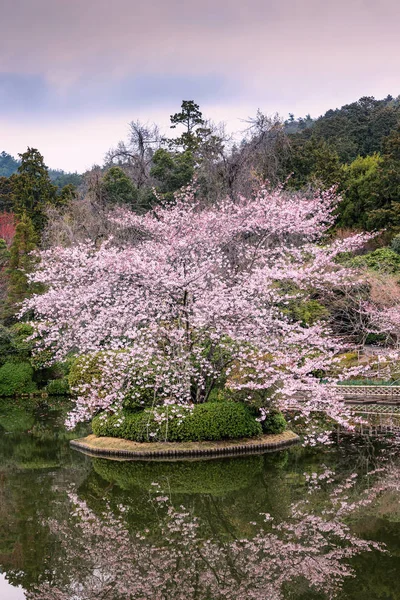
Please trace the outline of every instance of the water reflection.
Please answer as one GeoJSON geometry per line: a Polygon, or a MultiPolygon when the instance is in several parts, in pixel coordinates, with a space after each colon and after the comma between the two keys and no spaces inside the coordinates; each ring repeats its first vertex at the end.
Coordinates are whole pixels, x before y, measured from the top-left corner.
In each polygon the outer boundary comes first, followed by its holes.
{"type": "Polygon", "coordinates": [[[24,592],[21,587],[17,588],[10,585],[6,578],[3,574],[0,574],[0,598],[7,600],[24,600],[25,596],[24,592]]]}
{"type": "MultiPolygon", "coordinates": [[[[0,416],[0,567],[10,584],[25,588],[27,600],[147,600],[319,599],[400,598],[400,585],[397,581],[400,547],[400,472],[396,466],[398,449],[347,439],[324,450],[295,447],[276,454],[207,461],[145,462],[125,462],[91,459],[69,449],[68,436],[62,429],[63,407],[57,406],[47,411],[21,406],[8,421],[0,416]]],[[[0,598],[11,600],[20,589],[0,589],[0,598]]]]}

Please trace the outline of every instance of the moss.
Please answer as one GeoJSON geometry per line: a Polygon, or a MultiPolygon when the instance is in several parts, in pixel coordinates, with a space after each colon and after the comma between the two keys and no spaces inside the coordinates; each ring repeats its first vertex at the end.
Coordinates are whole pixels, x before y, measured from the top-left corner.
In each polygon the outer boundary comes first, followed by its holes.
{"type": "Polygon", "coordinates": [[[98,436],[117,437],[138,442],[151,441],[191,441],[237,439],[253,437],[262,434],[261,425],[256,420],[250,409],[242,403],[234,402],[210,402],[191,407],[174,405],[153,410],[148,409],[139,413],[121,412],[108,416],[104,414],[94,418],[92,424],[93,432],[98,436]]]}

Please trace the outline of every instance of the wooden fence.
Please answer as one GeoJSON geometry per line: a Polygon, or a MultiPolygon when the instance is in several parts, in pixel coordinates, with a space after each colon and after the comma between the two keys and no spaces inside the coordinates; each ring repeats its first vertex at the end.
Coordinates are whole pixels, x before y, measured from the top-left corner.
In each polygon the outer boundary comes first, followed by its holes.
{"type": "Polygon", "coordinates": [[[400,386],[351,386],[341,385],[336,388],[342,396],[347,400],[356,399],[358,403],[368,403],[375,402],[379,403],[400,404],[400,386]]]}

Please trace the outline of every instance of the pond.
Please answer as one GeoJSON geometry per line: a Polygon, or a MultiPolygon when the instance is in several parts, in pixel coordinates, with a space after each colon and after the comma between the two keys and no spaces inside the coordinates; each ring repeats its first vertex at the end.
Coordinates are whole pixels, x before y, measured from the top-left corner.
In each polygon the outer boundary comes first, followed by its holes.
{"type": "Polygon", "coordinates": [[[336,437],[331,445],[321,448],[294,447],[275,453],[204,461],[130,462],[91,458],[69,448],[69,440],[77,435],[63,430],[64,408],[55,402],[54,406],[39,408],[24,403],[0,406],[0,599],[5,600],[158,600],[280,599],[319,600],[336,597],[341,600],[400,599],[400,489],[397,445],[346,436],[336,437]]]}

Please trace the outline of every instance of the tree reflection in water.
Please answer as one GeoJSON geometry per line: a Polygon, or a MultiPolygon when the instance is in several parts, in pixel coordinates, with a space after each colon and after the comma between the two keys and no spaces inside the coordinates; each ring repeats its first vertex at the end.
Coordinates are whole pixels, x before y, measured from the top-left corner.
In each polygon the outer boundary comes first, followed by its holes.
{"type": "Polygon", "coordinates": [[[131,532],[126,517],[126,506],[121,504],[111,509],[110,504],[100,513],[95,512],[72,491],[68,494],[72,512],[62,520],[53,520],[48,523],[59,543],[52,573],[47,573],[47,580],[27,596],[28,600],[238,600],[279,600],[296,596],[296,591],[308,589],[323,594],[323,598],[334,598],[340,590],[344,580],[354,574],[348,559],[373,549],[385,551],[383,545],[362,539],[355,534],[351,526],[352,518],[361,510],[365,512],[386,492],[399,490],[399,469],[379,469],[369,475],[369,488],[362,484],[356,474],[351,474],[340,481],[331,469],[306,474],[308,493],[303,500],[291,505],[289,517],[277,522],[268,514],[264,514],[261,526],[253,522],[248,524],[253,533],[242,539],[224,539],[222,535],[205,536],[202,520],[186,507],[174,507],[168,495],[158,482],[153,482],[153,493],[148,498],[157,517],[155,528],[131,532]]]}

